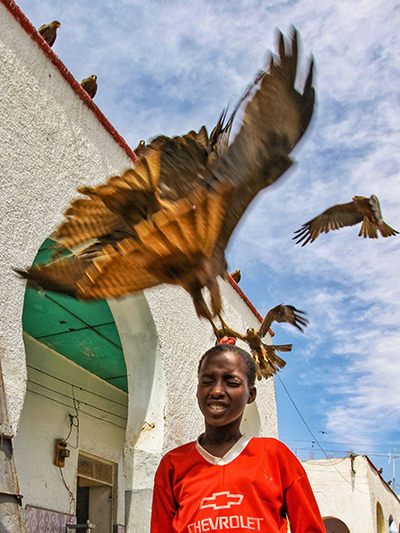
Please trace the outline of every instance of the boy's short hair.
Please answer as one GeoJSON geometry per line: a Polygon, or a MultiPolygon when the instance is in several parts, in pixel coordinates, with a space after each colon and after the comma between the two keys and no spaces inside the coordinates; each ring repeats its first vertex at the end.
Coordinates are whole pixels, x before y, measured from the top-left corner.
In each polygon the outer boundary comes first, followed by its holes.
{"type": "Polygon", "coordinates": [[[198,374],[205,358],[212,355],[216,355],[222,353],[229,352],[237,354],[246,364],[246,372],[247,380],[249,388],[253,387],[255,383],[256,373],[256,366],[254,360],[250,354],[246,351],[239,347],[235,345],[227,344],[218,344],[211,348],[204,353],[200,359],[198,367],[198,374]]]}

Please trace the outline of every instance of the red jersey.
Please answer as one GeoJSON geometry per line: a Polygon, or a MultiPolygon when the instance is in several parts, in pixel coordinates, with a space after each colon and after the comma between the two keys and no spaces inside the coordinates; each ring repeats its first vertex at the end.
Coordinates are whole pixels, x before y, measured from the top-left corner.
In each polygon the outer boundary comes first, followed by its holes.
{"type": "Polygon", "coordinates": [[[242,438],[221,458],[212,456],[195,441],[171,450],[162,458],[155,477],[151,526],[151,533],[192,533],[236,531],[248,533],[252,531],[286,533],[288,516],[292,533],[325,533],[325,529],[305,471],[299,461],[284,444],[273,438],[242,438]]]}

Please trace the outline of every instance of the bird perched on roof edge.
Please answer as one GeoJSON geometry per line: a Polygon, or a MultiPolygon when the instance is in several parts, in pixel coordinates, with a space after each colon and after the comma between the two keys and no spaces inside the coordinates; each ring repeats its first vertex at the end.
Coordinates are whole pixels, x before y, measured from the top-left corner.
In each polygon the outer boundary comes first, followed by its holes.
{"type": "Polygon", "coordinates": [[[236,270],[230,274],[231,278],[238,284],[240,282],[241,278],[241,273],[240,269],[238,269],[236,270]]]}
{"type": "Polygon", "coordinates": [[[55,20],[51,22],[52,23],[42,25],[38,30],[38,31],[49,45],[51,48],[54,43],[56,39],[57,34],[57,30],[60,26],[61,28],[61,23],[57,20],[55,20]]]}
{"type": "Polygon", "coordinates": [[[89,97],[93,99],[97,92],[97,77],[96,75],[92,75],[80,81],[80,84],[84,90],[88,93],[89,97]]]}

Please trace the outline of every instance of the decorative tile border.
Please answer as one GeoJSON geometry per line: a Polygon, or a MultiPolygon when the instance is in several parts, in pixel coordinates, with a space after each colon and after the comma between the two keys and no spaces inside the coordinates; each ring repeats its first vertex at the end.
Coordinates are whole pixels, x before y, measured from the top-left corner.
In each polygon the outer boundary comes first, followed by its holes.
{"type": "Polygon", "coordinates": [[[25,508],[26,533],[65,533],[67,523],[76,524],[76,517],[72,515],[35,507],[27,505],[25,508]]]}

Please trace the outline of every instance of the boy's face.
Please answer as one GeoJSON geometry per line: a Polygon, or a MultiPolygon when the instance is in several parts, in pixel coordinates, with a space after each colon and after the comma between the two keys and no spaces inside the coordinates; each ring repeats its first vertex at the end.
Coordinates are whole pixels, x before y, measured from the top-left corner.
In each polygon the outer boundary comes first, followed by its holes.
{"type": "Polygon", "coordinates": [[[240,422],[246,404],[254,402],[256,391],[255,387],[249,387],[247,377],[245,361],[238,355],[233,352],[222,352],[222,353],[211,355],[205,358],[201,365],[198,376],[197,398],[200,409],[205,419],[206,424],[213,426],[224,426],[232,423],[236,421],[240,422]]]}

